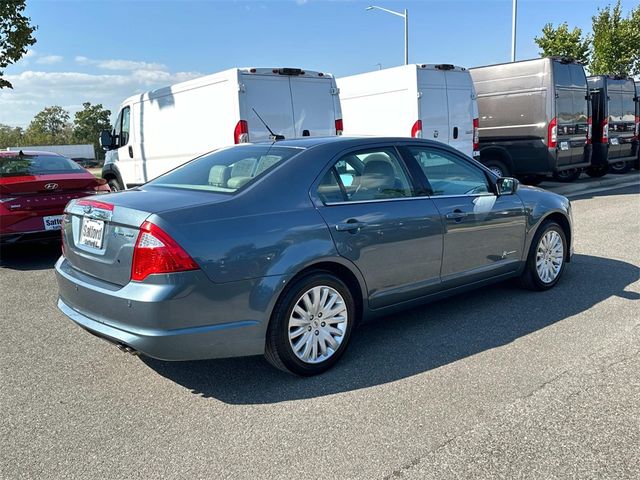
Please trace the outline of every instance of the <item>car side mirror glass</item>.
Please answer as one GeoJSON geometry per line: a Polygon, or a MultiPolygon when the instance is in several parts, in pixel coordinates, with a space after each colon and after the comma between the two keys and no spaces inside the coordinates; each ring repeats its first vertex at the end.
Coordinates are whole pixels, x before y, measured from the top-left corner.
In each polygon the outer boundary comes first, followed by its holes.
{"type": "Polygon", "coordinates": [[[112,148],[113,144],[113,139],[111,134],[109,130],[103,130],[100,132],[99,143],[103,150],[108,150],[112,148]]]}
{"type": "Polygon", "coordinates": [[[497,190],[498,195],[511,195],[515,193],[518,187],[519,183],[517,179],[510,177],[502,177],[497,180],[496,184],[497,190]]]}

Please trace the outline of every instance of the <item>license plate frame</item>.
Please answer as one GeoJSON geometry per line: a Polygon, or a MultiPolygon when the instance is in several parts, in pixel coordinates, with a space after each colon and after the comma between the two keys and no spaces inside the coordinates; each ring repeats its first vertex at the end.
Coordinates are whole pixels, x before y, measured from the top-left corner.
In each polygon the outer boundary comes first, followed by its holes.
{"type": "Polygon", "coordinates": [[[62,221],[63,215],[54,215],[50,216],[46,216],[42,217],[44,227],[45,231],[49,231],[60,230],[62,226],[62,221]]]}
{"type": "Polygon", "coordinates": [[[97,250],[102,250],[104,239],[105,222],[102,220],[86,216],[82,218],[80,232],[78,241],[79,245],[96,249],[97,250]]]}

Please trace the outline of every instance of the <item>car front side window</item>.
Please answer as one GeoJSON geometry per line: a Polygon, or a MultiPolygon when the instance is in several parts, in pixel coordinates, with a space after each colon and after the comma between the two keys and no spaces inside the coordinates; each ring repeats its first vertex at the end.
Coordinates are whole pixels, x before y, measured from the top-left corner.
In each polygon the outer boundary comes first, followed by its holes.
{"type": "Polygon", "coordinates": [[[463,159],[458,157],[454,154],[438,149],[419,147],[409,147],[411,154],[419,164],[430,185],[432,196],[472,195],[487,194],[491,193],[487,179],[483,171],[463,159]]]}

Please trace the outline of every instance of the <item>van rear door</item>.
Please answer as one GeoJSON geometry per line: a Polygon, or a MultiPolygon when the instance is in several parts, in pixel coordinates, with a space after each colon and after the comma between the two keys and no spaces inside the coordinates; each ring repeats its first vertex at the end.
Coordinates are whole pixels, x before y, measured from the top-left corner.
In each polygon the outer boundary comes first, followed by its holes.
{"type": "Polygon", "coordinates": [[[340,112],[336,111],[339,106],[335,83],[331,77],[321,77],[316,73],[309,72],[309,76],[289,76],[293,109],[295,136],[299,137],[308,135],[313,136],[329,136],[336,135],[336,119],[340,118],[340,112]]]}
{"type": "Polygon", "coordinates": [[[589,159],[585,152],[585,146],[587,138],[588,120],[590,113],[590,107],[586,77],[583,67],[577,64],[554,62],[554,77],[556,88],[556,104],[558,167],[588,162],[589,159]]]}
{"type": "Polygon", "coordinates": [[[445,78],[448,108],[449,138],[449,144],[471,158],[473,154],[473,120],[477,107],[474,108],[475,101],[475,92],[470,74],[466,71],[457,69],[445,71],[445,78]]]}
{"type": "Polygon", "coordinates": [[[268,141],[271,135],[264,123],[277,135],[282,135],[286,138],[291,138],[295,136],[293,108],[292,104],[289,77],[270,74],[243,74],[241,78],[242,87],[240,111],[242,118],[248,122],[249,140],[253,142],[268,141]]]}
{"type": "Polygon", "coordinates": [[[449,131],[447,88],[444,72],[431,67],[429,68],[418,68],[419,116],[422,123],[422,138],[433,140],[448,144],[450,140],[449,131]]]}

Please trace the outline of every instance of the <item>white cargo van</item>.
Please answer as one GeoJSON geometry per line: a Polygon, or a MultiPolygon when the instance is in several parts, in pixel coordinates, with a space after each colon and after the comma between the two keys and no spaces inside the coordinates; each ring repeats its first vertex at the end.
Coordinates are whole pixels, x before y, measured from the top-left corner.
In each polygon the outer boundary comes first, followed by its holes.
{"type": "Polygon", "coordinates": [[[226,145],[297,137],[338,135],[342,133],[342,120],[338,92],[333,75],[314,71],[288,68],[236,68],[127,98],[122,104],[112,132],[101,132],[101,143],[107,152],[102,174],[114,190],[142,184],[202,154],[226,145]]]}
{"type": "Polygon", "coordinates": [[[469,156],[476,155],[477,139],[478,113],[474,87],[469,72],[464,68],[448,65],[412,64],[337,79],[345,127],[344,135],[379,135],[426,138],[448,144],[469,156]]]}

